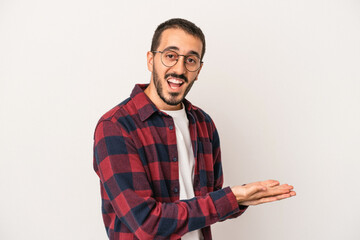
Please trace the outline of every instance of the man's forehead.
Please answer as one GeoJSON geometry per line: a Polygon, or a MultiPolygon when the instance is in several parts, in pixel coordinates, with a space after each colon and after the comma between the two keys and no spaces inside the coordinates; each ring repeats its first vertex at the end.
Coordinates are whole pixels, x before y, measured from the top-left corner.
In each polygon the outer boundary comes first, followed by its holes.
{"type": "Polygon", "coordinates": [[[158,50],[164,50],[165,48],[175,50],[186,53],[187,54],[192,53],[197,53],[197,55],[200,55],[202,50],[202,44],[201,40],[197,37],[188,33],[181,29],[177,28],[171,28],[163,31],[160,38],[160,42],[158,50]]]}

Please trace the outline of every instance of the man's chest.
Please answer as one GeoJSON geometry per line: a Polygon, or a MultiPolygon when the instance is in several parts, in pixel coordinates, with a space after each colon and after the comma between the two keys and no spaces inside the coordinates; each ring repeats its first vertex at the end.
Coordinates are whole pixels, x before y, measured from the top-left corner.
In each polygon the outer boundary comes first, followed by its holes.
{"type": "MultiPolygon", "coordinates": [[[[176,132],[176,126],[172,117],[157,119],[151,119],[135,130],[131,134],[136,147],[137,154],[139,155],[142,162],[149,181],[152,185],[154,196],[158,200],[164,202],[171,202],[178,200],[180,191],[179,180],[179,153],[177,145],[176,132]]],[[[209,136],[209,132],[206,126],[193,121],[189,123],[189,131],[193,155],[194,155],[194,187],[195,195],[200,195],[206,192],[211,191],[214,183],[212,144],[209,136]]]]}

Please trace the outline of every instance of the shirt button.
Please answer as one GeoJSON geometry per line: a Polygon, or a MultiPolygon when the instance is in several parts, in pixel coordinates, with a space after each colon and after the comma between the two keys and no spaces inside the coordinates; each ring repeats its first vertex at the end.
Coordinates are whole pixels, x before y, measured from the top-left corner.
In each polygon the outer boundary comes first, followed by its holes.
{"type": "Polygon", "coordinates": [[[170,128],[168,129],[173,130],[173,126],[172,125],[168,127],[170,128]]]}
{"type": "Polygon", "coordinates": [[[177,160],[177,158],[175,156],[173,159],[173,162],[176,162],[177,160]]]}
{"type": "Polygon", "coordinates": [[[178,188],[174,188],[173,190],[175,194],[176,193],[179,191],[178,188]]]}

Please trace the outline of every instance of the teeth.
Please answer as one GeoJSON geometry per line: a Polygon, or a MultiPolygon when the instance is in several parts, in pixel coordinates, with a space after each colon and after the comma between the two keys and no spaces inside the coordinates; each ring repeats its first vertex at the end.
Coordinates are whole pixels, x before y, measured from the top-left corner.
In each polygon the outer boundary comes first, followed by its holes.
{"type": "Polygon", "coordinates": [[[171,78],[167,81],[175,84],[181,84],[182,82],[183,81],[179,80],[176,79],[171,78]]]}

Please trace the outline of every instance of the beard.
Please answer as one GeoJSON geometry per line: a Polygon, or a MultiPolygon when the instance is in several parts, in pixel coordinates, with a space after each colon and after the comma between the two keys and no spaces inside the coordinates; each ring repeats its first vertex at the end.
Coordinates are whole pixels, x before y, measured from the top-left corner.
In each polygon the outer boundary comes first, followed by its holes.
{"type": "MultiPolygon", "coordinates": [[[[195,79],[192,81],[190,83],[186,88],[184,93],[181,97],[181,93],[168,92],[167,94],[170,96],[166,97],[163,88],[163,86],[161,82],[162,81],[157,73],[155,69],[155,65],[153,65],[153,80],[158,96],[167,104],[173,106],[175,106],[181,103],[184,99],[190,90],[195,81],[195,79]]],[[[167,83],[166,79],[171,76],[177,78],[183,79],[185,82],[184,84],[189,82],[186,76],[182,74],[183,75],[178,75],[174,73],[170,73],[172,74],[166,74],[164,78],[164,84],[168,84],[167,83]]]]}

